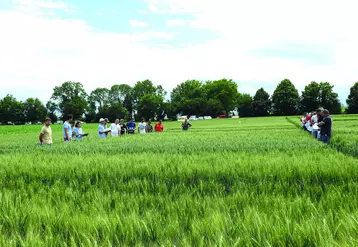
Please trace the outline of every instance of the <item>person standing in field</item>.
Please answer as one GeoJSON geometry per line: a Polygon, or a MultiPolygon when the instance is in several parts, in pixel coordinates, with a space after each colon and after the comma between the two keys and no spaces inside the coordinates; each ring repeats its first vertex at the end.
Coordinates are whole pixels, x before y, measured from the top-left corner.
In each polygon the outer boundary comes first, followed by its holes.
{"type": "Polygon", "coordinates": [[[144,118],[142,118],[140,123],[138,125],[138,133],[141,134],[146,134],[146,123],[144,122],[144,118]]]}
{"type": "Polygon", "coordinates": [[[132,117],[129,122],[126,124],[128,132],[128,134],[135,134],[136,126],[135,122],[134,124],[132,117]]]}
{"type": "Polygon", "coordinates": [[[88,136],[88,134],[84,133],[83,134],[82,126],[82,122],[78,121],[75,125],[75,127],[73,131],[74,135],[74,137],[76,141],[81,140],[84,138],[82,137],[88,136]]]}
{"type": "Polygon", "coordinates": [[[186,119],[188,118],[185,118],[183,123],[182,124],[182,129],[183,131],[187,131],[191,126],[192,128],[192,124],[190,124],[190,122],[186,119]]]}
{"type": "Polygon", "coordinates": [[[149,133],[153,132],[153,127],[151,123],[151,120],[148,120],[146,127],[146,132],[149,133]]]}
{"type": "Polygon", "coordinates": [[[317,139],[318,131],[319,131],[318,122],[319,114],[320,110],[318,108],[311,118],[312,134],[313,137],[317,139]]]}
{"type": "Polygon", "coordinates": [[[114,123],[112,123],[110,127],[111,131],[111,136],[113,137],[117,137],[121,135],[121,128],[119,124],[119,119],[116,119],[114,123]]]}
{"type": "Polygon", "coordinates": [[[159,120],[157,124],[155,126],[155,132],[163,132],[164,131],[164,127],[161,120],[159,120]]]}
{"type": "Polygon", "coordinates": [[[63,127],[63,133],[64,141],[67,142],[71,142],[72,140],[72,128],[70,123],[72,122],[72,116],[68,116],[66,121],[64,122],[63,127]]]}
{"type": "Polygon", "coordinates": [[[125,123],[124,124],[124,119],[121,119],[120,122],[120,134],[121,136],[126,134],[127,132],[127,127],[125,123]]]}
{"type": "Polygon", "coordinates": [[[107,123],[105,119],[103,118],[102,118],[99,120],[100,124],[98,127],[98,136],[101,138],[106,138],[108,133],[111,131],[107,129],[106,130],[107,123]]]}
{"type": "Polygon", "coordinates": [[[320,132],[321,137],[320,140],[325,143],[329,143],[332,136],[332,119],[330,115],[328,110],[324,109],[322,113],[323,118],[322,122],[321,122],[318,124],[321,129],[320,132]]]}
{"type": "Polygon", "coordinates": [[[40,143],[38,144],[43,145],[51,145],[53,143],[52,140],[52,130],[50,126],[51,124],[51,120],[50,118],[46,118],[44,123],[46,124],[42,127],[39,138],[40,143]]]}

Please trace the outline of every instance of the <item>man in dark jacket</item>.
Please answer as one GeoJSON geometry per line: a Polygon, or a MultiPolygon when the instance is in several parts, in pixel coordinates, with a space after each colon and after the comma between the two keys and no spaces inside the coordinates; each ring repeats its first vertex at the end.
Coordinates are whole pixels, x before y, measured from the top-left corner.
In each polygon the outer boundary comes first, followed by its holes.
{"type": "Polygon", "coordinates": [[[328,110],[325,110],[322,112],[323,120],[318,124],[321,130],[320,131],[320,136],[321,136],[320,140],[325,143],[329,143],[332,136],[332,119],[330,115],[328,110]]]}

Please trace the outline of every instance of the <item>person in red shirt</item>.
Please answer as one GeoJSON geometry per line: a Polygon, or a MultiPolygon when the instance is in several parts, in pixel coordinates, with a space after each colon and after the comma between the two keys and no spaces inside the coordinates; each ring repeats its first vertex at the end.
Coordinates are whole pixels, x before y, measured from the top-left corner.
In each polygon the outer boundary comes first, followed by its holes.
{"type": "Polygon", "coordinates": [[[164,128],[164,127],[161,120],[155,125],[155,132],[163,132],[164,128]]]}

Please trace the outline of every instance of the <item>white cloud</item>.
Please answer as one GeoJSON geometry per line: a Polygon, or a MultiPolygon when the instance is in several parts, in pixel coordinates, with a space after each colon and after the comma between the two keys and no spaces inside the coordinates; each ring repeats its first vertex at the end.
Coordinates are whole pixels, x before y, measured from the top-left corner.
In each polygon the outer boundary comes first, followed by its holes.
{"type": "MultiPolygon", "coordinates": [[[[152,12],[160,13],[164,12],[175,13],[190,15],[188,25],[199,33],[203,29],[212,31],[217,38],[196,44],[194,39],[193,44],[179,47],[168,42],[176,37],[176,34],[157,31],[151,31],[128,34],[102,32],[96,33],[94,28],[84,21],[72,21],[60,19],[48,19],[44,16],[39,16],[34,12],[0,12],[0,23],[11,23],[11,25],[0,25],[1,42],[0,49],[0,76],[1,86],[1,97],[8,92],[15,95],[38,96],[43,100],[48,100],[52,93],[53,87],[67,80],[79,81],[83,83],[87,91],[100,87],[108,87],[117,83],[127,83],[133,85],[136,81],[150,78],[155,84],[161,84],[168,91],[184,80],[194,78],[202,80],[208,79],[231,78],[238,82],[239,90],[253,94],[258,88],[263,87],[272,92],[275,85],[284,78],[289,78],[301,91],[311,80],[328,81],[336,85],[336,89],[344,100],[350,88],[358,79],[357,47],[358,35],[355,31],[355,10],[358,6],[354,1],[348,0],[343,3],[317,0],[313,2],[306,0],[297,3],[277,0],[268,1],[210,0],[160,0],[148,0],[155,8],[151,8],[152,12]],[[258,56],[250,52],[264,49],[270,46],[279,44],[283,41],[318,45],[326,48],[333,63],[312,64],[303,60],[286,57],[258,56]],[[153,44],[153,39],[158,39],[157,45],[153,44]]],[[[44,7],[36,10],[44,11],[44,7]]]]}
{"type": "Polygon", "coordinates": [[[95,14],[99,16],[103,16],[105,14],[101,12],[96,12],[95,14]]]}
{"type": "Polygon", "coordinates": [[[167,20],[167,26],[171,27],[178,26],[183,26],[187,23],[186,20],[167,20]]]}
{"type": "Polygon", "coordinates": [[[149,25],[147,22],[134,20],[130,20],[129,22],[131,26],[136,27],[148,27],[149,25]]]}
{"type": "Polygon", "coordinates": [[[144,15],[147,15],[149,13],[147,11],[140,9],[136,9],[137,12],[144,15]]]}
{"type": "Polygon", "coordinates": [[[152,13],[159,14],[165,14],[166,12],[158,8],[156,4],[150,4],[149,3],[148,8],[152,13]]]}

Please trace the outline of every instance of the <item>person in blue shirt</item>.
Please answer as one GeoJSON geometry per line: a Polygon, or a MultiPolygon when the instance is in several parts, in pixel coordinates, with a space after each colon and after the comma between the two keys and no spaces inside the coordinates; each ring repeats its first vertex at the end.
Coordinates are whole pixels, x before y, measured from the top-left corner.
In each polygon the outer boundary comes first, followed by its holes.
{"type": "Polygon", "coordinates": [[[98,127],[98,136],[101,138],[106,138],[108,133],[112,130],[108,129],[110,130],[106,129],[107,123],[106,119],[102,118],[99,120],[100,124],[98,127]]]}
{"type": "Polygon", "coordinates": [[[72,140],[72,129],[71,124],[72,120],[72,116],[68,116],[66,121],[64,122],[62,131],[63,133],[64,141],[67,142],[71,142],[72,140]]]}
{"type": "Polygon", "coordinates": [[[89,135],[85,133],[84,134],[82,128],[82,124],[81,122],[77,122],[73,131],[75,138],[76,142],[78,140],[82,140],[83,138],[84,137],[89,135]]]}
{"type": "Polygon", "coordinates": [[[129,122],[126,124],[128,132],[128,134],[134,134],[136,129],[136,124],[134,123],[132,117],[129,122]]]}

